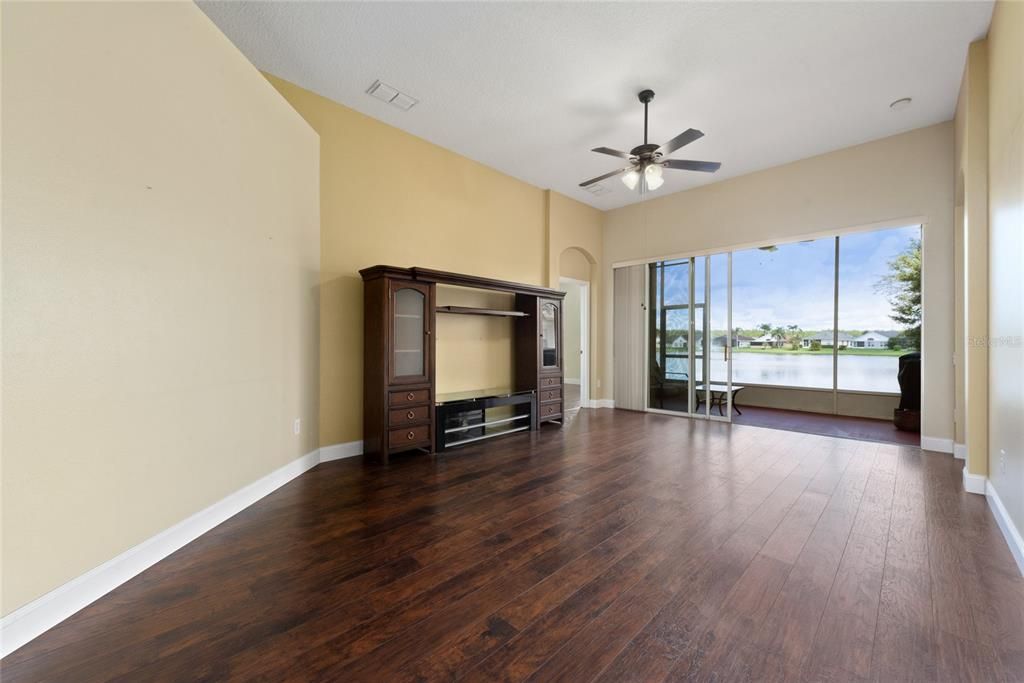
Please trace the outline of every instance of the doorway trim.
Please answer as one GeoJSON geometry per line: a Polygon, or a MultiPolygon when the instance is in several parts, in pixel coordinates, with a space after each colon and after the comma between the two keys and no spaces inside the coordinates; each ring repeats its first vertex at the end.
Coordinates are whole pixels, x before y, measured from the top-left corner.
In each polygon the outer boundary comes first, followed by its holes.
{"type": "Polygon", "coordinates": [[[558,284],[569,283],[577,285],[580,290],[580,347],[581,351],[580,360],[580,408],[586,408],[597,407],[591,403],[590,394],[590,381],[591,377],[590,356],[590,281],[561,276],[558,284]]]}

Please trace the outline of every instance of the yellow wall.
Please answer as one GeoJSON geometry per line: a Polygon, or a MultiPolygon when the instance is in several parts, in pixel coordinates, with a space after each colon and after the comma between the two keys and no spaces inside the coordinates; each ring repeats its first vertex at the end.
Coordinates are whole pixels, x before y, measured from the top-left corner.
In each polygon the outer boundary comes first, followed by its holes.
{"type": "Polygon", "coordinates": [[[954,188],[954,261],[953,265],[954,289],[954,436],[955,448],[961,449],[965,448],[965,412],[964,408],[965,388],[964,355],[965,351],[964,294],[964,261],[963,257],[964,241],[965,209],[964,205],[965,183],[963,164],[966,136],[966,119],[967,99],[964,94],[968,80],[968,74],[966,68],[962,77],[960,93],[954,118],[954,188]]]}
{"type": "Polygon", "coordinates": [[[1000,1],[996,5],[988,39],[989,128],[988,132],[989,300],[988,320],[989,354],[989,477],[1019,531],[1024,531],[1024,370],[1024,233],[1024,3],[1000,1]]]}
{"type": "Polygon", "coordinates": [[[2,612],[8,613],[317,447],[318,140],[315,134],[196,6],[190,3],[2,3],[3,161],[2,612]],[[304,420],[305,434],[291,434],[295,417],[304,420]]]}
{"type": "Polygon", "coordinates": [[[592,265],[583,252],[578,248],[570,247],[561,252],[557,262],[558,268],[558,277],[563,278],[570,278],[589,282],[591,275],[592,265]]]}
{"type": "Polygon", "coordinates": [[[602,383],[605,354],[605,348],[610,348],[610,342],[606,344],[600,333],[603,328],[605,311],[601,298],[603,294],[604,255],[603,232],[604,213],[598,210],[554,192],[548,192],[549,227],[548,242],[548,281],[552,287],[558,287],[558,281],[561,276],[590,281],[589,301],[590,387],[590,399],[610,397],[602,383]]]}
{"type": "Polygon", "coordinates": [[[955,316],[955,365],[956,442],[962,446],[966,456],[968,472],[986,476],[988,467],[988,348],[986,344],[972,342],[984,338],[988,330],[988,116],[988,90],[987,41],[981,39],[969,47],[955,118],[955,179],[956,187],[954,272],[956,277],[955,316]]]}
{"type": "MultiPolygon", "coordinates": [[[[546,192],[269,75],[270,81],[321,136],[321,372],[320,443],[325,446],[362,439],[362,283],[357,270],[380,263],[406,267],[415,265],[540,285],[547,285],[546,192]]],[[[438,315],[438,392],[508,385],[511,377],[511,321],[438,315]]],[[[478,293],[440,292],[439,303],[475,302],[464,297],[489,297],[478,293]]]]}
{"type": "MultiPolygon", "coordinates": [[[[943,123],[701,187],[613,210],[606,214],[604,240],[605,281],[611,283],[611,265],[626,261],[679,256],[717,249],[778,243],[822,233],[896,220],[920,217],[925,223],[923,239],[923,436],[952,440],[954,378],[950,360],[953,352],[953,288],[954,138],[952,123],[943,123]]],[[[611,291],[605,291],[603,339],[610,344],[611,336],[611,291]]],[[[611,354],[604,356],[604,376],[611,379],[611,354]]]]}
{"type": "Polygon", "coordinates": [[[581,288],[576,282],[563,281],[560,285],[560,289],[566,293],[563,305],[563,317],[564,321],[563,338],[564,379],[567,384],[579,384],[581,379],[581,313],[581,288]]]}

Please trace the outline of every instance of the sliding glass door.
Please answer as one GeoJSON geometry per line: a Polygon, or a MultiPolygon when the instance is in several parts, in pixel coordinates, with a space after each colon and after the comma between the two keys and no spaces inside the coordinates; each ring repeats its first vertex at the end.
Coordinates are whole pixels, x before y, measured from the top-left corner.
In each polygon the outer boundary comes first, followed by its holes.
{"type": "MultiPolygon", "coordinates": [[[[631,266],[636,287],[622,305],[641,299],[628,323],[632,341],[629,371],[624,377],[636,380],[628,405],[635,409],[727,420],[743,413],[732,404],[741,391],[745,402],[757,407],[880,417],[890,414],[899,391],[900,357],[920,349],[921,319],[921,227],[913,225],[809,239],[730,252],[667,260],[631,266]]],[[[909,356],[905,363],[919,362],[919,357],[909,356]]]]}
{"type": "Polygon", "coordinates": [[[731,354],[732,345],[730,293],[730,254],[716,254],[653,263],[649,266],[648,350],[648,409],[728,421],[732,413],[731,354]]]}

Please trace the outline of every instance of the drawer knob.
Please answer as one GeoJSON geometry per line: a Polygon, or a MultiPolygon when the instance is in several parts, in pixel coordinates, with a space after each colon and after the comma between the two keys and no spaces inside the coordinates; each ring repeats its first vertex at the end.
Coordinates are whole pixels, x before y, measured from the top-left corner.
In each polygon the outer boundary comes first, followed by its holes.
{"type": "Polygon", "coordinates": [[[408,440],[412,440],[415,438],[415,434],[413,431],[409,431],[407,434],[407,438],[408,440]]]}
{"type": "Polygon", "coordinates": [[[411,401],[414,400],[415,396],[416,395],[412,392],[409,392],[407,395],[407,400],[411,401]]]}
{"type": "Polygon", "coordinates": [[[414,411],[411,410],[407,412],[407,419],[412,419],[416,416],[415,415],[414,411]]]}

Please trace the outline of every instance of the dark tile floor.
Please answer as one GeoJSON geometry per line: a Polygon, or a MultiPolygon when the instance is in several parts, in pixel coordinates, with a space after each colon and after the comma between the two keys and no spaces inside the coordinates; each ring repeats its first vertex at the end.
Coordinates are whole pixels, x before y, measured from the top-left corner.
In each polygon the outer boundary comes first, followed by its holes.
{"type": "Polygon", "coordinates": [[[577,384],[569,384],[567,383],[563,385],[563,399],[564,409],[567,411],[578,409],[580,406],[580,395],[581,387],[577,384]]]}
{"type": "Polygon", "coordinates": [[[842,438],[850,438],[878,442],[917,446],[920,442],[920,434],[896,430],[891,421],[866,418],[843,416],[748,406],[740,406],[743,414],[734,416],[733,423],[842,438]]]}
{"type": "Polygon", "coordinates": [[[911,447],[616,410],[578,410],[564,423],[469,447],[439,458],[410,454],[384,466],[357,458],[321,464],[194,541],[0,662],[3,683],[26,681],[369,681],[574,681],[1021,681],[1024,677],[1024,582],[983,496],[963,492],[961,461],[911,447]]]}

